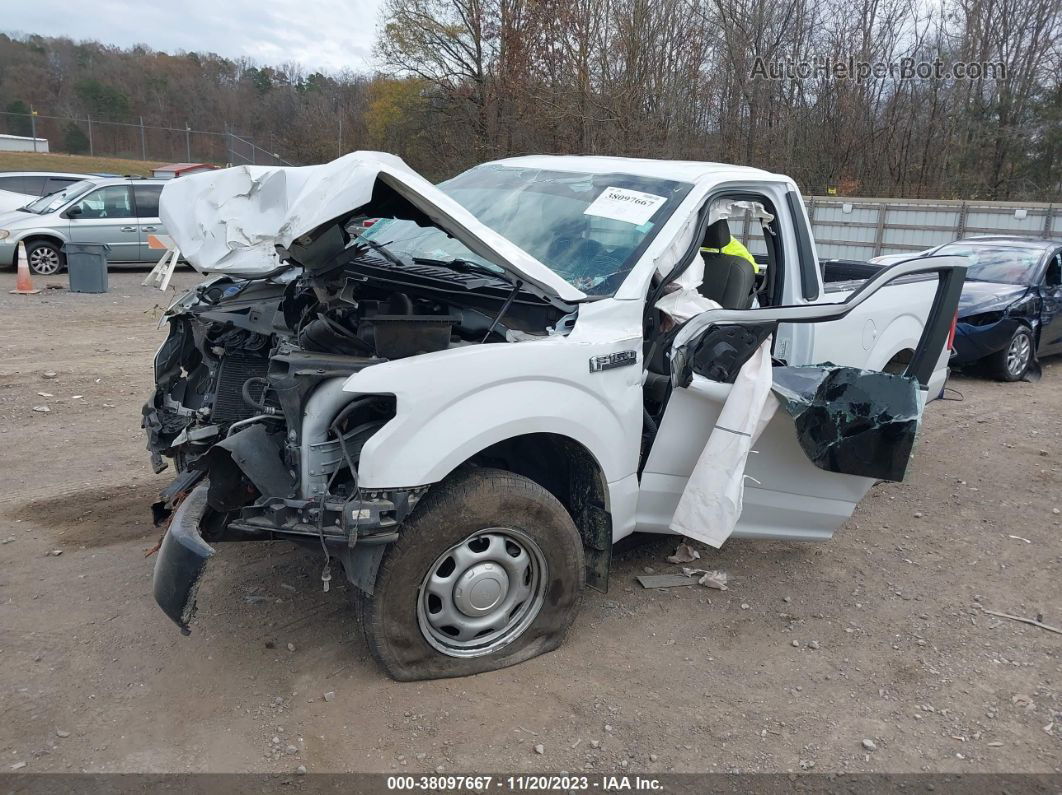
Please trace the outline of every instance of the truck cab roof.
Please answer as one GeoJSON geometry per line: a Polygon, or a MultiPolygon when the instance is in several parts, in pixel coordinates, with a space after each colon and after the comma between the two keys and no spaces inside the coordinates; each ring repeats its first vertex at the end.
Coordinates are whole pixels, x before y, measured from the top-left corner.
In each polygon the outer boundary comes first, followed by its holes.
{"type": "Polygon", "coordinates": [[[621,173],[675,180],[694,184],[735,180],[749,180],[793,183],[789,177],[752,167],[705,161],[662,160],[646,158],[576,155],[528,155],[496,160],[491,163],[516,167],[545,169],[583,173],[621,173]]]}

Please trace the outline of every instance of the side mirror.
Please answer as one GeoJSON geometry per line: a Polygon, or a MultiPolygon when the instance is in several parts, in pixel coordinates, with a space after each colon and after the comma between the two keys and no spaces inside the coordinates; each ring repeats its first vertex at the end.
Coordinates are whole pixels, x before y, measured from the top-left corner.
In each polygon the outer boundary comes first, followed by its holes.
{"type": "Polygon", "coordinates": [[[67,218],[74,218],[82,215],[83,211],[82,207],[79,205],[75,205],[68,210],[66,214],[67,218]]]}

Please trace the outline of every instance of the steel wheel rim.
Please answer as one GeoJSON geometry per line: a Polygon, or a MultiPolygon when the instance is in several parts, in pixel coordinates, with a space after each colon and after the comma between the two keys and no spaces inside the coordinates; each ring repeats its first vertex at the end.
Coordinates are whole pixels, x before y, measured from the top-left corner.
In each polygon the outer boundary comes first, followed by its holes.
{"type": "Polygon", "coordinates": [[[1031,351],[1031,342],[1027,334],[1021,333],[1013,338],[1008,349],[1007,356],[1007,365],[1009,373],[1014,376],[1020,375],[1027,365],[1031,351]]]}
{"type": "Polygon", "coordinates": [[[490,654],[516,640],[536,618],[543,605],[547,570],[545,558],[538,544],[526,533],[518,529],[493,527],[479,530],[448,549],[430,566],[420,586],[417,597],[418,624],[424,638],[436,650],[453,657],[476,657],[490,654]]]}
{"type": "Polygon", "coordinates": [[[57,272],[59,268],[59,257],[57,252],[48,247],[40,247],[33,250],[29,255],[29,264],[32,270],[41,275],[51,275],[57,272]]]}

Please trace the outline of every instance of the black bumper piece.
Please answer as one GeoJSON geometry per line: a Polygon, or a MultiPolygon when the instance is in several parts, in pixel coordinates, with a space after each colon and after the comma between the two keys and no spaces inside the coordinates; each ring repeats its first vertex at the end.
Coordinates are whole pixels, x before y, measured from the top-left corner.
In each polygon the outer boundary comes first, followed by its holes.
{"type": "Polygon", "coordinates": [[[208,482],[203,482],[192,491],[176,510],[158,553],[153,576],[153,588],[155,600],[162,609],[180,628],[184,635],[190,634],[189,626],[195,613],[197,592],[209,558],[215,554],[215,550],[202,539],[199,527],[200,521],[207,508],[208,482]]]}
{"type": "Polygon", "coordinates": [[[961,319],[957,322],[954,344],[954,352],[948,364],[956,366],[972,363],[998,352],[1008,346],[1013,335],[1020,324],[1017,319],[1005,317],[995,323],[977,326],[967,324],[961,319]]]}

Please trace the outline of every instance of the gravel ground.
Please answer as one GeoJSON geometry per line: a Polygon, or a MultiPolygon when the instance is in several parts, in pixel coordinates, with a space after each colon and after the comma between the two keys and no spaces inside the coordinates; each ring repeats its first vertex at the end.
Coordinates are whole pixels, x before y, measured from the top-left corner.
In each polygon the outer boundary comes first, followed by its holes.
{"type": "MultiPolygon", "coordinates": [[[[152,547],[159,541],[148,506],[169,475],[152,475],[139,426],[140,407],[151,386],[151,358],[162,337],[154,322],[168,298],[139,285],[143,272],[111,273],[112,293],[86,296],[53,289],[34,297],[10,296],[15,274],[0,272],[0,451],[0,771],[294,771],[558,771],[1062,772],[1062,635],[984,613],[982,607],[1062,625],[1062,444],[1062,366],[1048,361],[1041,383],[1000,384],[956,376],[951,383],[965,399],[932,403],[906,484],[880,484],[830,543],[816,545],[734,541],[720,551],[702,550],[706,564],[732,576],[726,593],[695,587],[646,592],[633,579],[648,569],[663,573],[676,539],[656,538],[617,551],[608,595],[589,591],[572,633],[561,650],[517,667],[468,679],[399,684],[384,677],[364,647],[345,587],[321,593],[318,556],[285,543],[222,545],[200,593],[198,623],[190,637],[182,637],[151,598],[152,547]]],[[[174,284],[188,287],[195,275],[182,270],[174,284]]]]}

